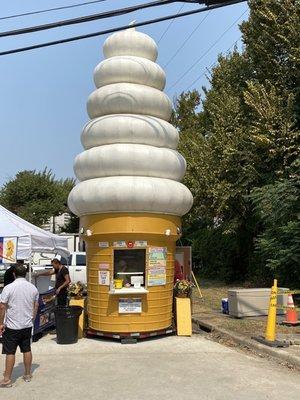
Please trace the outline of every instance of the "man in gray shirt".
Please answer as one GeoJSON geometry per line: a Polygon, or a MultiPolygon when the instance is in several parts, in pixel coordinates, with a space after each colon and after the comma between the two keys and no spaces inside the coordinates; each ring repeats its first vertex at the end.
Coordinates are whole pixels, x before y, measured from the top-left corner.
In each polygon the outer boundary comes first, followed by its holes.
{"type": "Polygon", "coordinates": [[[11,377],[15,361],[15,355],[18,345],[23,355],[23,359],[25,370],[23,378],[26,382],[31,381],[31,367],[32,363],[31,342],[32,329],[34,321],[38,308],[38,304],[39,294],[37,288],[25,279],[26,273],[26,267],[20,264],[16,266],[14,271],[15,281],[9,285],[5,286],[0,297],[0,334],[2,334],[2,339],[3,345],[2,354],[6,354],[5,371],[3,375],[3,379],[0,383],[0,387],[12,387],[12,382],[11,377]]]}

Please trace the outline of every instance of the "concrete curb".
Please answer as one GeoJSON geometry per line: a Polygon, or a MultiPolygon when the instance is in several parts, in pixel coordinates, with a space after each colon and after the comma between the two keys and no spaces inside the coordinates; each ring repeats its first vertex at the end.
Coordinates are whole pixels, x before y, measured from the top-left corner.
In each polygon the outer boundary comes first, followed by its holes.
{"type": "Polygon", "coordinates": [[[275,349],[264,345],[259,343],[252,339],[250,339],[245,336],[236,333],[232,331],[229,331],[198,319],[196,318],[192,318],[192,322],[197,325],[197,327],[203,330],[213,332],[219,333],[224,336],[226,336],[233,340],[236,343],[243,346],[246,346],[255,351],[272,357],[280,361],[288,362],[288,363],[293,365],[296,368],[300,370],[300,357],[289,354],[287,351],[279,349],[275,349]]]}

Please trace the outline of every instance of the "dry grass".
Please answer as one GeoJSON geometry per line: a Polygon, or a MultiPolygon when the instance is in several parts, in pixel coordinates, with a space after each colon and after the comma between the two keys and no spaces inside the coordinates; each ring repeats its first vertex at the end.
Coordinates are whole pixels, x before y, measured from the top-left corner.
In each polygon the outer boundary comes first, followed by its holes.
{"type": "MultiPolygon", "coordinates": [[[[221,299],[227,296],[228,289],[238,288],[242,288],[242,285],[227,285],[223,283],[225,282],[204,280],[199,282],[201,291],[203,295],[203,299],[200,299],[196,287],[193,292],[193,299],[192,304],[193,316],[222,328],[234,331],[252,337],[250,336],[264,335],[266,324],[266,317],[251,317],[240,319],[230,317],[221,313],[221,299]]],[[[289,327],[277,325],[276,333],[300,333],[300,327],[289,327]]],[[[278,317],[279,321],[283,317],[278,317]]]]}

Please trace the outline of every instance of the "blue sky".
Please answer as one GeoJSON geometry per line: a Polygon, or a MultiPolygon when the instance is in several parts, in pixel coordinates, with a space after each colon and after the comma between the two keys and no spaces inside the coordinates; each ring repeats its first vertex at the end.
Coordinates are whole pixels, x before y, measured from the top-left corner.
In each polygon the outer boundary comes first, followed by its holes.
{"type": "MultiPolygon", "coordinates": [[[[82,151],[80,140],[81,129],[88,119],[86,111],[86,101],[89,95],[94,89],[92,74],[95,67],[103,58],[102,46],[107,35],[66,44],[0,57],[0,148],[1,152],[0,187],[19,171],[27,169],[43,170],[46,166],[53,171],[57,178],[73,177],[73,162],[75,155],[82,151]]],[[[208,83],[204,73],[216,60],[219,53],[225,53],[238,39],[238,47],[242,46],[238,24],[248,17],[247,2],[219,9],[211,11],[176,57],[166,67],[168,95],[172,98],[185,90],[195,88],[199,89],[208,83]],[[200,57],[202,59],[174,86],[174,84],[200,57]],[[233,23],[234,24],[212,48],[208,50],[233,23]]],[[[145,10],[119,17],[19,36],[4,38],[0,38],[0,51],[92,32],[127,24],[133,20],[141,21],[179,12],[183,4],[179,2],[170,5],[145,10]]],[[[207,14],[202,13],[175,20],[167,31],[169,21],[143,27],[138,29],[148,34],[158,43],[159,50],[158,64],[165,66],[184,41],[207,14]]],[[[147,0],[108,0],[101,3],[65,10],[1,21],[1,31],[36,25],[142,3],[147,0]]],[[[0,17],[30,11],[84,2],[79,0],[46,0],[37,2],[33,0],[11,0],[1,4],[0,17]]],[[[196,5],[185,4],[181,12],[200,7],[196,5]]]]}

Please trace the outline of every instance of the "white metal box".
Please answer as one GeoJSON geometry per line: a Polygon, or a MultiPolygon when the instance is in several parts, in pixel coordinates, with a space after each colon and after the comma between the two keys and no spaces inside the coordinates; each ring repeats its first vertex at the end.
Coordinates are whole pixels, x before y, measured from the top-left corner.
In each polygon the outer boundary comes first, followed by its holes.
{"type": "MultiPolygon", "coordinates": [[[[229,315],[239,318],[250,316],[260,316],[267,315],[269,306],[270,294],[271,288],[254,288],[252,289],[234,289],[228,290],[229,315]]],[[[277,298],[277,302],[278,306],[287,306],[287,295],[283,294],[279,294],[277,298]]],[[[283,309],[277,309],[277,315],[285,314],[283,309]]],[[[287,290],[287,288],[279,288],[279,290],[287,290]]]]}

